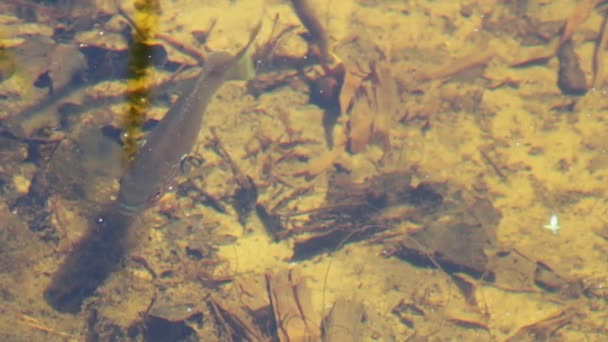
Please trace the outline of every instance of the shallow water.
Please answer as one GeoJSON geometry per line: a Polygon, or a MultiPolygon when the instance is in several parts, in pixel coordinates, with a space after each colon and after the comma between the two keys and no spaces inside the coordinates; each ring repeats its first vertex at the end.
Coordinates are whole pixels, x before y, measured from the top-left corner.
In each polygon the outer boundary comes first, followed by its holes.
{"type": "Polygon", "coordinates": [[[3,340],[234,340],[341,340],[358,338],[362,341],[448,340],[479,341],[577,340],[604,341],[608,332],[606,311],[608,246],[606,183],[607,84],[604,74],[608,59],[597,44],[604,22],[605,5],[600,1],[353,1],[310,1],[329,38],[330,57],[319,57],[288,1],[163,2],[149,12],[123,1],[121,14],[111,2],[99,1],[81,7],[69,2],[20,2],[0,4],[0,186],[0,334],[3,340]],[[115,247],[98,253],[101,261],[125,254],[113,271],[74,313],[62,313],[45,301],[44,293],[79,242],[97,226],[98,213],[114,201],[130,155],[123,142],[126,122],[135,123],[134,151],[180,95],[185,93],[209,52],[240,50],[260,19],[263,26],[240,72],[223,84],[207,108],[197,143],[166,186],[167,192],[139,213],[115,247]],[[133,23],[149,30],[142,79],[133,76],[133,23]],[[243,81],[253,65],[258,72],[254,79],[243,81]],[[128,121],[127,112],[146,115],[128,121]]]}

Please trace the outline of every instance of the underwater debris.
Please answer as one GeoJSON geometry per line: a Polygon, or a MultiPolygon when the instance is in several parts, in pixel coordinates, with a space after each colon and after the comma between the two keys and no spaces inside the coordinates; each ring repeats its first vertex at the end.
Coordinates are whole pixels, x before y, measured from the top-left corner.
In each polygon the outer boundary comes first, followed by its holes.
{"type": "Polygon", "coordinates": [[[366,340],[366,332],[368,320],[365,307],[361,302],[340,298],[334,302],[329,313],[324,319],[322,325],[322,341],[327,342],[335,342],[348,341],[357,342],[366,340]]]}
{"type": "MultiPolygon", "coordinates": [[[[94,92],[89,92],[90,88],[107,81],[125,78],[123,65],[127,64],[128,52],[123,46],[127,45],[122,34],[105,30],[103,37],[113,36],[107,41],[100,41],[99,29],[88,32],[90,37],[78,36],[70,44],[63,42],[59,44],[48,38],[36,36],[28,39],[22,44],[15,47],[11,52],[25,57],[20,61],[24,68],[19,68],[15,76],[23,78],[25,87],[19,94],[23,101],[19,103],[15,114],[2,122],[2,126],[14,136],[25,139],[35,138],[46,141],[63,137],[68,130],[64,123],[68,110],[74,116],[92,108],[107,106],[124,100],[122,89],[118,90],[105,88],[94,92]],[[40,88],[47,91],[41,93],[40,88]]],[[[176,63],[167,61],[167,53],[163,46],[157,43],[148,43],[146,48],[150,53],[148,59],[153,66],[162,70],[173,71],[177,69],[176,63]]]]}
{"type": "Polygon", "coordinates": [[[285,26],[280,30],[278,30],[279,14],[277,13],[274,19],[270,36],[267,42],[258,47],[251,57],[255,62],[257,71],[262,73],[267,72],[271,72],[271,70],[282,70],[286,68],[291,69],[292,67],[301,68],[310,64],[315,63],[315,61],[308,61],[308,58],[303,58],[299,56],[291,55],[285,55],[277,56],[276,53],[279,48],[285,40],[298,26],[293,24],[285,26]]]}
{"type": "Polygon", "coordinates": [[[326,142],[329,148],[333,149],[333,131],[343,110],[340,106],[340,92],[344,83],[346,71],[345,65],[330,52],[328,36],[326,30],[321,24],[313,8],[308,0],[291,0],[293,8],[298,17],[309,33],[308,41],[318,49],[309,49],[307,56],[318,56],[323,71],[319,76],[308,78],[307,82],[309,86],[310,96],[310,103],[315,104],[322,108],[324,112],[322,123],[325,131],[326,142]]]}
{"type": "Polygon", "coordinates": [[[173,303],[163,304],[155,301],[150,309],[147,313],[143,325],[143,335],[146,341],[189,341],[193,339],[197,339],[196,331],[190,326],[194,325],[202,325],[203,317],[202,307],[194,303],[173,303]]]}
{"type": "Polygon", "coordinates": [[[284,231],[284,229],[281,223],[281,217],[277,214],[266,209],[266,208],[263,204],[257,203],[255,209],[258,217],[262,223],[266,231],[272,238],[275,242],[279,241],[279,234],[284,231]]]}
{"type": "Polygon", "coordinates": [[[403,299],[396,305],[395,305],[391,311],[391,314],[395,315],[404,325],[411,329],[415,329],[415,317],[421,318],[425,316],[426,314],[423,308],[412,302],[407,302],[403,299]]]}
{"type": "Polygon", "coordinates": [[[361,153],[370,143],[380,146],[386,154],[390,149],[389,133],[398,111],[399,96],[396,82],[391,72],[389,63],[383,60],[370,63],[370,71],[361,81],[354,95],[343,109],[345,113],[350,114],[348,124],[348,150],[352,153],[361,153]]]}
{"type": "Polygon", "coordinates": [[[569,324],[578,316],[584,316],[576,306],[571,306],[560,310],[545,318],[531,324],[522,327],[516,332],[504,341],[507,342],[548,340],[560,329],[569,324]]]}
{"type": "Polygon", "coordinates": [[[214,319],[217,331],[218,337],[225,341],[242,341],[244,337],[249,341],[261,341],[265,340],[264,335],[251,319],[240,305],[235,307],[217,298],[212,297],[207,302],[214,319]]]}
{"type": "Polygon", "coordinates": [[[461,201],[456,200],[453,204],[448,198],[443,206],[434,207],[432,214],[416,217],[425,227],[404,237],[393,254],[415,265],[430,267],[440,267],[449,274],[461,272],[479,278],[492,279],[494,276],[488,266],[491,259],[487,253],[496,243],[496,229],[501,217],[500,212],[492,206],[491,202],[481,199],[467,203],[455,204],[461,201]]]}
{"type": "Polygon", "coordinates": [[[554,269],[542,261],[535,261],[536,266],[533,277],[535,285],[548,292],[557,293],[565,297],[576,298],[581,296],[583,287],[580,279],[568,279],[559,273],[554,269]]]}
{"type": "MultiPolygon", "coordinates": [[[[417,214],[411,214],[417,217],[438,209],[443,201],[441,186],[423,183],[414,186],[410,184],[411,173],[404,171],[396,171],[377,175],[369,179],[364,183],[353,182],[348,175],[336,174],[331,179],[325,206],[307,212],[282,215],[282,219],[277,222],[289,222],[284,230],[275,234],[278,239],[284,239],[294,237],[293,253],[290,260],[303,260],[324,252],[331,252],[346,244],[367,239],[390,228],[395,222],[407,219],[403,217],[384,216],[384,212],[388,212],[393,208],[410,205],[417,214]],[[307,215],[308,219],[304,221],[293,220],[301,215],[307,215]]],[[[270,222],[277,223],[276,217],[270,222]]]]}
{"type": "Polygon", "coordinates": [[[581,67],[577,56],[573,48],[572,40],[568,40],[560,46],[557,52],[557,57],[559,62],[558,75],[558,80],[557,85],[564,95],[584,95],[587,91],[587,84],[584,73],[581,67]]]}
{"type": "Polygon", "coordinates": [[[213,136],[213,144],[214,149],[228,164],[231,170],[238,188],[234,192],[232,203],[237,214],[239,223],[244,227],[255,207],[258,197],[258,192],[257,187],[252,178],[245,174],[241,170],[231,157],[224,147],[215,129],[211,129],[213,136]]]}
{"type": "Polygon", "coordinates": [[[306,279],[301,276],[293,269],[266,274],[266,280],[268,297],[271,304],[278,335],[280,341],[313,341],[319,339],[319,325],[320,319],[317,319],[315,312],[311,306],[311,293],[306,283],[306,279]]]}
{"type": "Polygon", "coordinates": [[[16,115],[12,115],[6,120],[2,122],[2,126],[14,136],[22,138],[31,136],[33,132],[46,125],[56,126],[59,119],[57,113],[60,107],[58,100],[82,86],[85,82],[86,67],[85,56],[75,45],[67,44],[58,44],[45,37],[32,37],[20,45],[13,48],[10,52],[22,56],[20,61],[25,67],[18,69],[16,77],[21,77],[25,85],[22,90],[26,95],[20,94],[23,98],[31,97],[34,93],[40,100],[16,115]],[[42,93],[36,89],[46,90],[46,94],[42,93]]]}

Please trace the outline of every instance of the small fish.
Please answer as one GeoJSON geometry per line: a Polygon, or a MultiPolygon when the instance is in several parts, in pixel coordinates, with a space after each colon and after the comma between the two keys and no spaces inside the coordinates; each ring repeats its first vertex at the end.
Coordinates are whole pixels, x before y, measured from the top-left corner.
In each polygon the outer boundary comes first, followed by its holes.
{"type": "Polygon", "coordinates": [[[191,150],[195,143],[202,125],[203,115],[214,94],[224,81],[232,68],[244,54],[259,31],[260,24],[252,33],[249,41],[245,47],[234,56],[227,53],[218,53],[210,56],[201,73],[197,78],[190,92],[180,97],[153,131],[149,134],[129,168],[121,179],[118,199],[103,208],[89,225],[87,233],[77,244],[54,275],[51,282],[44,292],[44,296],[48,304],[60,312],[78,313],[84,301],[88,298],[120,267],[120,263],[128,251],[129,245],[127,237],[132,221],[138,213],[160,196],[179,168],[183,159],[191,150]]]}
{"type": "Polygon", "coordinates": [[[243,56],[260,30],[260,24],[251,33],[249,42],[235,56],[222,52],[210,54],[200,74],[195,81],[189,93],[182,95],[161,120],[156,127],[146,138],[138,153],[125,174],[120,181],[120,189],[117,202],[119,209],[123,215],[131,216],[137,213],[154,201],[162,196],[168,185],[173,179],[183,159],[192,149],[198,137],[202,124],[203,115],[212,97],[225,80],[231,70],[243,56]]]}

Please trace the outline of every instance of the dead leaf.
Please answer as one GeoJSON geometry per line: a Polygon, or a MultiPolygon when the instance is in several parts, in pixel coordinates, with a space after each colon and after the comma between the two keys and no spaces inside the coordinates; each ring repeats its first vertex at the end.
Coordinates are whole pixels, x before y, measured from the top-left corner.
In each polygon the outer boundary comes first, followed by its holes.
{"type": "Polygon", "coordinates": [[[359,87],[354,99],[351,112],[350,111],[349,130],[349,151],[352,153],[359,153],[364,151],[368,144],[371,138],[374,121],[372,109],[372,98],[370,98],[371,85],[367,84],[359,87]]]}
{"type": "Polygon", "coordinates": [[[389,134],[397,113],[399,98],[396,83],[391,71],[391,66],[386,62],[373,63],[373,68],[375,76],[374,97],[374,113],[372,135],[372,142],[387,150],[390,148],[389,134]]]}
{"type": "Polygon", "coordinates": [[[340,92],[339,99],[340,108],[342,112],[342,114],[347,113],[351,110],[355,100],[356,94],[362,83],[366,75],[360,73],[358,74],[354,72],[355,68],[355,64],[353,63],[344,62],[344,66],[346,70],[342,87],[340,92]]]}
{"type": "Polygon", "coordinates": [[[320,319],[316,319],[315,311],[311,307],[311,293],[306,284],[305,279],[298,275],[294,269],[284,271],[266,275],[268,292],[279,336],[280,341],[317,341],[320,334],[320,319]]]}
{"type": "Polygon", "coordinates": [[[350,341],[361,341],[365,339],[365,332],[367,320],[367,314],[364,305],[358,301],[340,298],[333,305],[329,313],[325,318],[323,322],[323,341],[329,342],[350,341]]]}

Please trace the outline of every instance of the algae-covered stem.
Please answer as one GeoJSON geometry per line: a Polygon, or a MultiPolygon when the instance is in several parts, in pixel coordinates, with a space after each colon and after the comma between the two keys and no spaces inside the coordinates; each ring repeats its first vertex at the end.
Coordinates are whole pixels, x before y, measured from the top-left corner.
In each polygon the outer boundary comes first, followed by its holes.
{"type": "Polygon", "coordinates": [[[151,85],[152,79],[150,73],[153,53],[150,41],[157,33],[160,11],[160,4],[153,0],[147,0],[140,3],[133,19],[118,5],[118,11],[131,25],[133,32],[129,46],[129,55],[127,67],[128,76],[127,85],[127,95],[128,109],[123,118],[123,127],[125,132],[122,136],[123,140],[123,162],[125,166],[138,150],[138,141],[143,134],[141,128],[145,119],[145,114],[149,108],[149,100],[151,93],[151,85]]]}

